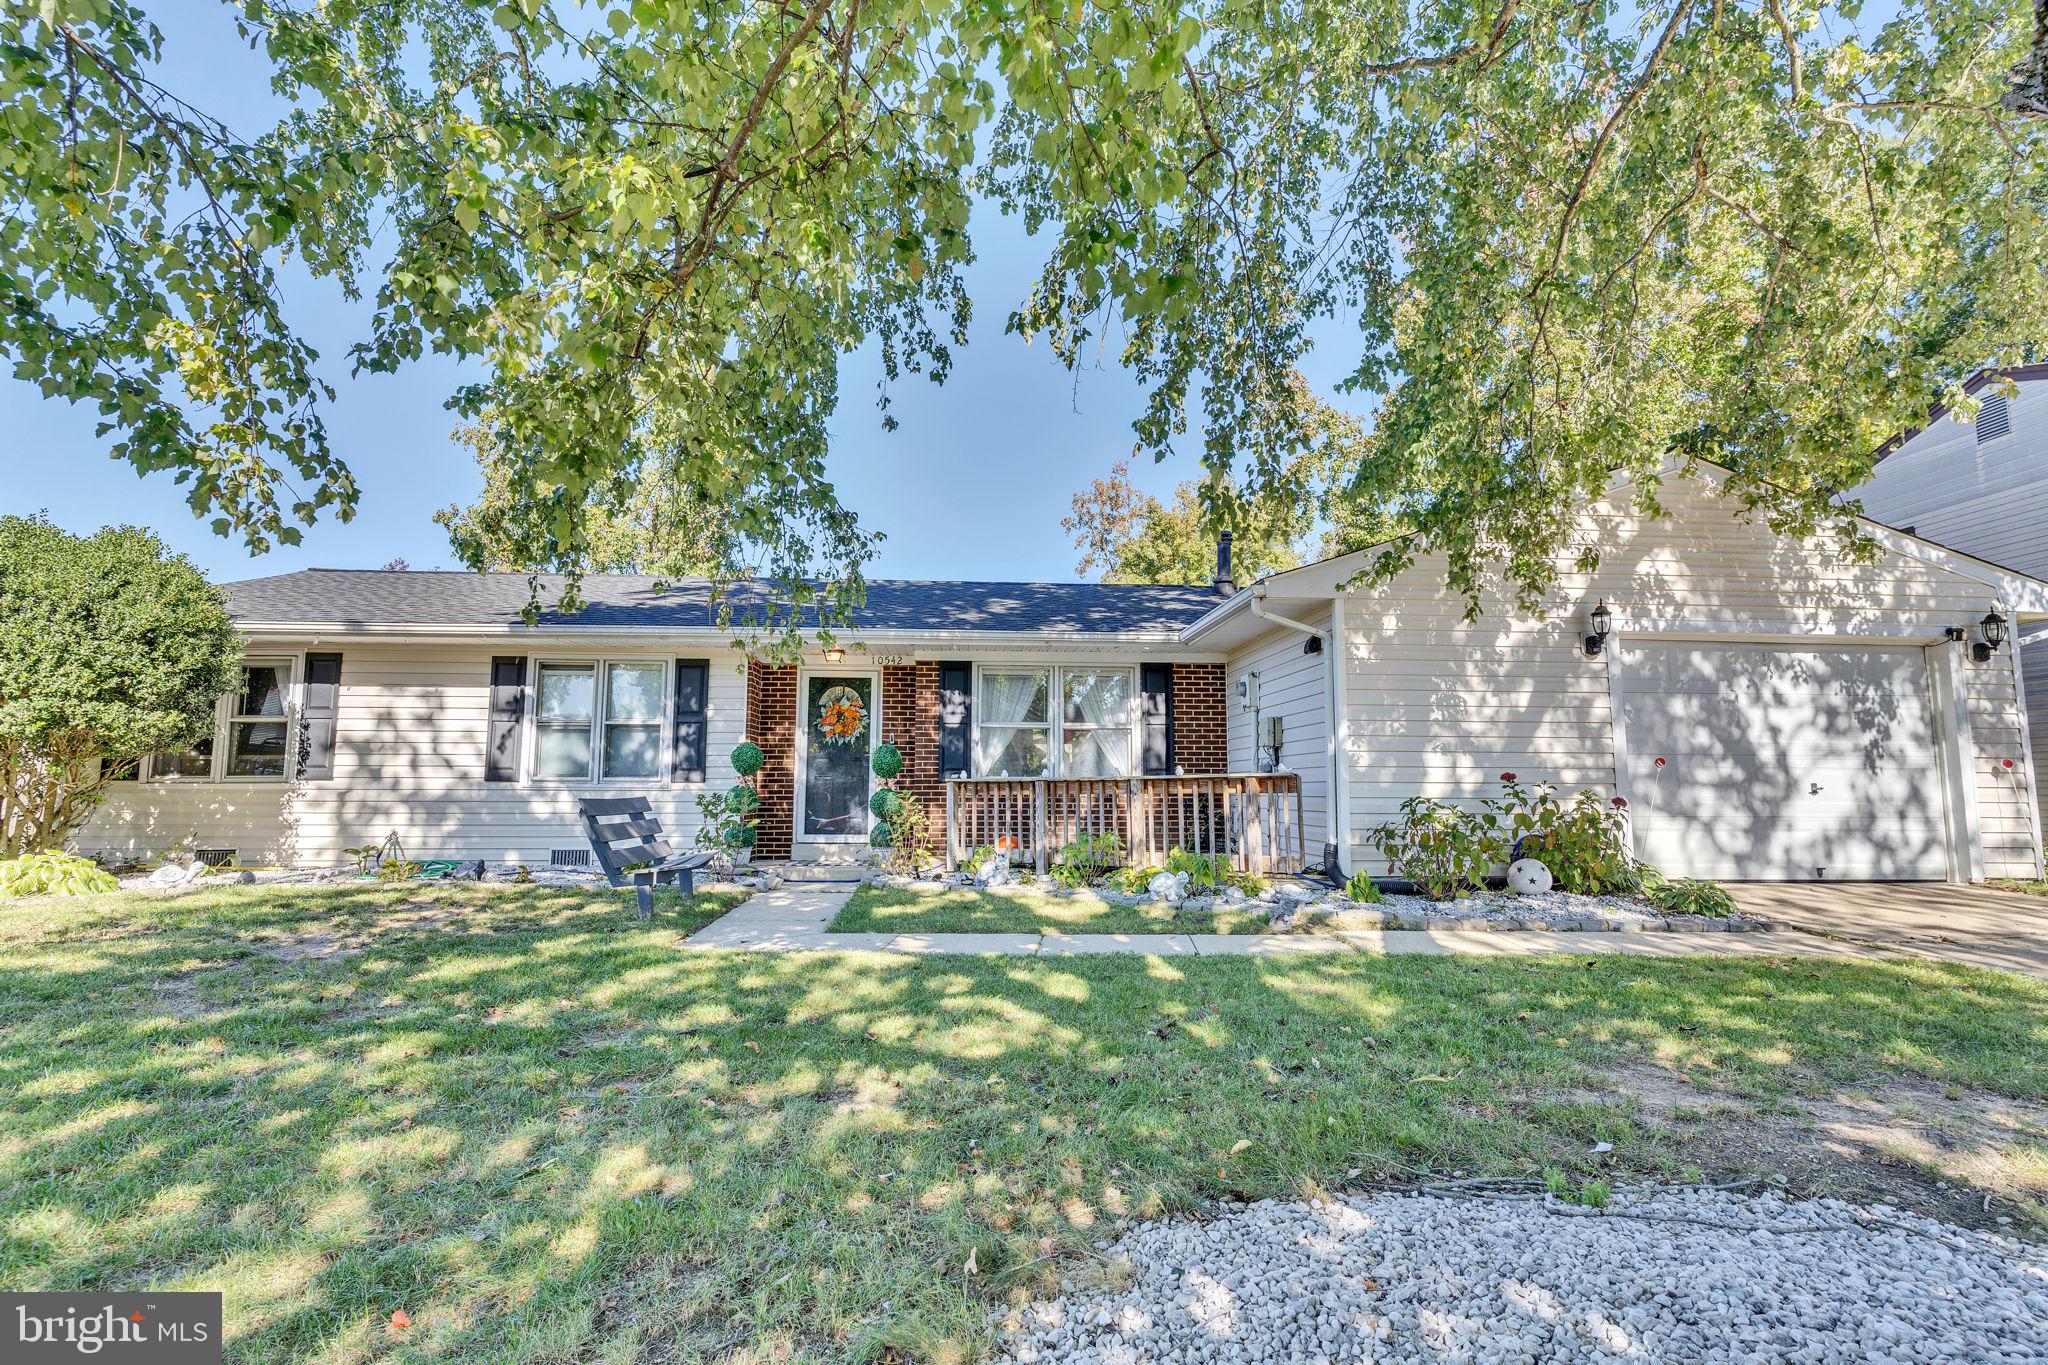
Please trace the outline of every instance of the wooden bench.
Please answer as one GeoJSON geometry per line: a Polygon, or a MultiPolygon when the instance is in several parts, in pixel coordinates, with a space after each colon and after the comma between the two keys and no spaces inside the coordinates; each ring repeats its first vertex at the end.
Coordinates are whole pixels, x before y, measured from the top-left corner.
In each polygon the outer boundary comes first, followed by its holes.
{"type": "Polygon", "coordinates": [[[685,897],[694,894],[694,871],[711,863],[711,853],[675,854],[645,797],[582,799],[578,806],[594,855],[609,884],[615,887],[634,886],[640,918],[651,917],[653,886],[666,882],[678,886],[685,897]]]}

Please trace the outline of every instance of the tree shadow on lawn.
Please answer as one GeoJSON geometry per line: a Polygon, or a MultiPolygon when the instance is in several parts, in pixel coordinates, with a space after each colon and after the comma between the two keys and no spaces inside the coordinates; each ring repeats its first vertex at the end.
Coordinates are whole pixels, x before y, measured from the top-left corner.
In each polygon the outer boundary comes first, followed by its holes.
{"type": "Polygon", "coordinates": [[[24,925],[0,911],[0,1088],[15,1098],[0,1149],[0,1287],[222,1289],[233,1360],[782,1358],[970,1358],[987,1344],[995,1306],[1048,1285],[1118,1219],[1195,1211],[1218,1196],[1292,1196],[1354,1180],[1595,1167],[1675,1174],[1696,1154],[1632,1102],[1601,1094],[1619,1062],[1652,1063],[1752,1103],[1899,1074],[2026,1099],[2048,1098],[2048,982],[1930,964],[1856,965],[1697,959],[1020,959],[675,952],[675,941],[706,912],[671,908],[643,926],[622,897],[542,888],[408,889],[305,898],[221,895],[152,905],[114,897],[24,925]],[[267,935],[309,931],[361,939],[358,953],[294,959],[259,950],[267,935]],[[463,910],[462,929],[382,930],[420,897],[463,910]]]}

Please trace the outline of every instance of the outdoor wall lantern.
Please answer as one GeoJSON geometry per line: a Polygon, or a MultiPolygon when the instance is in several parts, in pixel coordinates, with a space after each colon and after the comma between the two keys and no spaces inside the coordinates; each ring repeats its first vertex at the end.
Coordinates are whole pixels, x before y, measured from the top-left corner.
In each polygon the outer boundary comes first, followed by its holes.
{"type": "Polygon", "coordinates": [[[1982,638],[1980,642],[1973,646],[1973,658],[1980,663],[1988,661],[2006,641],[2008,622],[1995,608],[1980,621],[1979,628],[1982,638]]]}
{"type": "Polygon", "coordinates": [[[1584,651],[1587,658],[1598,657],[1603,653],[1606,641],[1611,631],[1612,613],[1603,597],[1590,614],[1591,632],[1584,637],[1584,651]]]}
{"type": "Polygon", "coordinates": [[[845,657],[845,650],[840,647],[834,646],[827,648],[824,652],[824,658],[827,663],[837,664],[843,661],[845,657]]]}

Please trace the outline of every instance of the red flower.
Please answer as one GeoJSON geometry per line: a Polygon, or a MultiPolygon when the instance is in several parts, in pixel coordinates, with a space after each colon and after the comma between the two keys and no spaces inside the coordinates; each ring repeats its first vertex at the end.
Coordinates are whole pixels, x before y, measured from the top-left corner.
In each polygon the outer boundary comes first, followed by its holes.
{"type": "Polygon", "coordinates": [[[1517,779],[1517,775],[1512,772],[1503,772],[1500,776],[1500,780],[1504,783],[1514,783],[1517,779]]]}
{"type": "Polygon", "coordinates": [[[1619,809],[1625,809],[1628,805],[1627,799],[1618,795],[1612,798],[1612,805],[1619,809]]]}
{"type": "Polygon", "coordinates": [[[2016,766],[2014,760],[2008,758],[2003,761],[2003,767],[2008,770],[2012,769],[2016,766]]]}

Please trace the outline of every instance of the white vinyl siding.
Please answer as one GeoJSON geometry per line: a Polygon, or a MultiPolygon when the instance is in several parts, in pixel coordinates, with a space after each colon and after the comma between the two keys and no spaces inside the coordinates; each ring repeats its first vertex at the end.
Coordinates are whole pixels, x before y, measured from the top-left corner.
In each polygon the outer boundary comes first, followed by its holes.
{"type": "MultiPolygon", "coordinates": [[[[709,657],[706,783],[688,785],[657,779],[595,783],[485,782],[491,658],[506,646],[426,646],[344,642],[332,781],[271,783],[121,783],[73,841],[79,849],[150,857],[188,846],[237,848],[244,862],[333,867],[347,861],[343,849],[398,833],[408,855],[543,864],[553,849],[587,847],[575,804],[584,795],[646,794],[673,843],[687,847],[698,827],[697,795],[734,784],[728,754],[744,735],[745,685],[740,655],[727,649],[679,647],[675,657],[709,657]]],[[[630,658],[673,668],[670,654],[634,654],[630,658]]],[[[531,727],[523,743],[532,762],[531,727]]]]}
{"type": "MultiPolygon", "coordinates": [[[[1327,681],[1329,676],[1328,655],[1303,653],[1306,635],[1283,627],[1231,654],[1225,665],[1225,686],[1228,707],[1228,769],[1233,772],[1256,772],[1259,747],[1266,743],[1265,729],[1276,716],[1284,725],[1280,763],[1300,776],[1306,851],[1310,863],[1319,860],[1329,835],[1328,814],[1329,760],[1327,681]],[[1251,671],[1259,673],[1260,705],[1256,718],[1260,733],[1254,736],[1254,714],[1240,703],[1236,691],[1237,681],[1251,671]]],[[[1327,629],[1329,611],[1303,617],[1303,624],[1327,629]]]]}
{"type": "Polygon", "coordinates": [[[2048,736],[2048,635],[2024,648],[2020,656],[2025,677],[2026,707],[2035,786],[2035,800],[2040,829],[2048,831],[2048,788],[2048,736]]]}
{"type": "MultiPolygon", "coordinates": [[[[1776,536],[1722,497],[1708,476],[1669,478],[1661,494],[1668,518],[1646,519],[1620,498],[1599,501],[1585,514],[1586,535],[1604,556],[1599,571],[1587,576],[1566,562],[1538,617],[1489,597],[1478,620],[1466,622],[1464,600],[1445,586],[1445,563],[1427,556],[1385,585],[1359,588],[1345,604],[1352,841],[1345,866],[1385,870],[1363,837],[1372,826],[1392,819],[1404,797],[1421,794],[1469,804],[1499,791],[1499,773],[1612,794],[1615,787],[1615,732],[1607,656],[1587,659],[1580,648],[1586,613],[1603,594],[1613,606],[1617,635],[1854,643],[1858,637],[1937,639],[1945,628],[1978,620],[1993,603],[1991,586],[1912,556],[1888,551],[1871,563],[1855,563],[1825,543],[1776,536]]],[[[1987,876],[2032,876],[2037,866],[2024,799],[2027,763],[2005,771],[1999,761],[2017,749],[2018,717],[2010,659],[2002,653],[1986,664],[1965,664],[1964,677],[1977,761],[1977,789],[1987,876]]]]}
{"type": "Polygon", "coordinates": [[[1870,480],[1855,492],[1868,516],[1898,527],[1912,526],[1919,535],[2031,576],[2048,577],[2048,379],[2019,380],[2008,410],[2010,433],[1978,442],[1976,426],[1946,414],[1878,463],[1870,480]]]}

